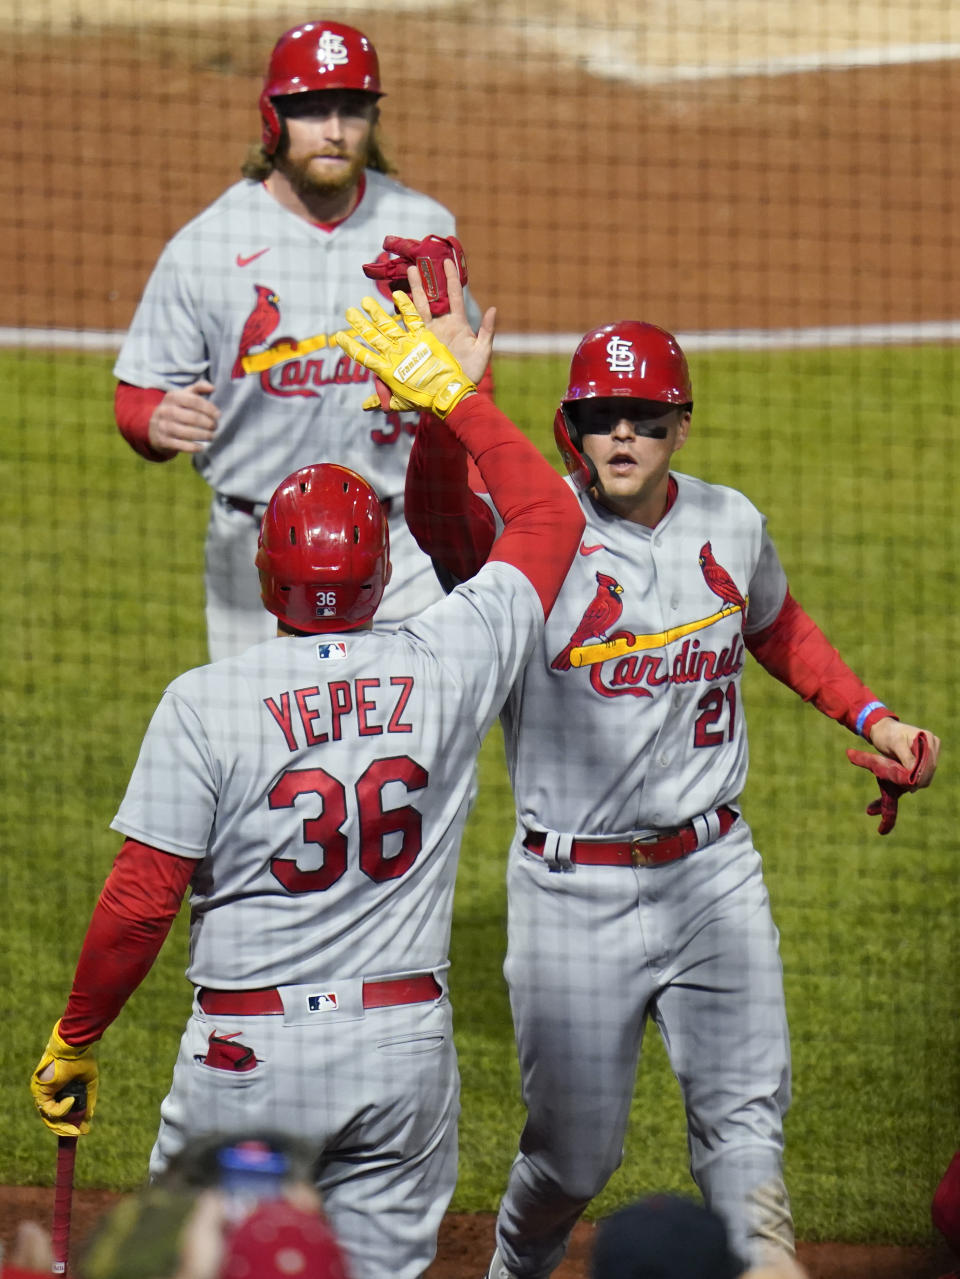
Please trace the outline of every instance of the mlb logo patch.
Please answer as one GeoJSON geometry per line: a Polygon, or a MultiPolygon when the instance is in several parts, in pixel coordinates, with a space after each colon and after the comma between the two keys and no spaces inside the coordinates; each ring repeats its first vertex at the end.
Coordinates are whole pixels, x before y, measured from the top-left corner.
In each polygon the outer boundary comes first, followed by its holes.
{"type": "Polygon", "coordinates": [[[341,641],[323,642],[317,645],[317,656],[319,661],[334,660],[341,660],[347,658],[347,646],[345,642],[341,641]]]}
{"type": "Polygon", "coordinates": [[[307,996],[308,1011],[312,1012],[333,1012],[337,1010],[339,1006],[338,994],[332,991],[330,992],[316,993],[307,996]]]}

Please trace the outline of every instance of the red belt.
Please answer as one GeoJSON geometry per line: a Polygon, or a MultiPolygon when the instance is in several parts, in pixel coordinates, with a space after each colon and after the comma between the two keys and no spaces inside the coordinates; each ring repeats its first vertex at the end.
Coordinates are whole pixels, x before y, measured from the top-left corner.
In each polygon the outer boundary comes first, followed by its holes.
{"type": "MultiPolygon", "coordinates": [[[[699,845],[697,831],[693,822],[682,827],[650,837],[641,837],[625,842],[614,842],[574,839],[570,851],[570,861],[584,865],[632,866],[650,866],[672,862],[694,852],[699,845]]],[[[715,814],[719,824],[718,838],[729,831],[737,819],[737,813],[729,807],[720,807],[715,814]]],[[[542,856],[546,838],[545,832],[528,831],[522,845],[529,851],[542,856]]]]}
{"type": "MultiPolygon", "coordinates": [[[[207,1014],[215,1016],[282,1014],[285,1008],[278,988],[267,988],[233,991],[203,988],[198,991],[199,1006],[207,1014]]],[[[436,1000],[443,992],[433,974],[427,973],[411,977],[363,982],[362,1001],[364,1009],[408,1004],[436,1000]]]]}

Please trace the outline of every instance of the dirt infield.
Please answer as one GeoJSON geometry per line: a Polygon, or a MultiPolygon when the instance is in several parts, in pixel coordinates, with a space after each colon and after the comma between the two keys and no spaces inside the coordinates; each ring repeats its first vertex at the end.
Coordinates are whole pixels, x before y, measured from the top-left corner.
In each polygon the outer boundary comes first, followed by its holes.
{"type": "MultiPolygon", "coordinates": [[[[713,329],[906,322],[960,315],[960,242],[957,238],[953,141],[960,133],[956,63],[937,62],[767,77],[712,79],[639,87],[593,77],[578,68],[530,51],[515,34],[489,50],[452,19],[376,14],[366,25],[383,51],[385,133],[405,179],[456,209],[477,296],[498,306],[502,332],[576,332],[620,316],[644,315],[683,333],[713,329]],[[458,67],[456,94],[450,88],[449,65],[458,67]]],[[[167,237],[237,177],[246,141],[256,136],[260,66],[277,28],[223,24],[214,31],[96,32],[70,35],[9,34],[0,92],[0,184],[15,196],[2,211],[0,326],[124,329],[154,260],[167,237]]]]}
{"type": "MultiPolygon", "coordinates": [[[[904,1247],[800,1243],[799,1258],[809,1268],[810,1279],[935,1279],[951,1267],[951,1260],[945,1248],[904,1247]]],[[[492,1249],[493,1217],[485,1214],[467,1215],[449,1214],[441,1229],[437,1259],[427,1273],[426,1279],[481,1279],[492,1249]]],[[[49,1188],[0,1188],[0,1239],[9,1250],[17,1222],[29,1218],[49,1227],[54,1192],[49,1188]]],[[[101,1215],[118,1199],[108,1191],[76,1191],[73,1212],[73,1241],[78,1246],[101,1215]]],[[[593,1227],[585,1222],[576,1227],[567,1257],[555,1273],[556,1279],[587,1279],[593,1227]]]]}

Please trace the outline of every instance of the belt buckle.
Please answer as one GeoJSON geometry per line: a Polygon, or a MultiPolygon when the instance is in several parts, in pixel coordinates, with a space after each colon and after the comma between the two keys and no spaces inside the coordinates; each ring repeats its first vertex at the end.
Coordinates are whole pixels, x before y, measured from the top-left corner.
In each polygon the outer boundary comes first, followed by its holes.
{"type": "Polygon", "coordinates": [[[655,845],[661,843],[661,837],[657,835],[642,837],[635,837],[631,839],[630,849],[631,864],[634,868],[654,865],[655,861],[651,851],[645,851],[645,846],[655,845]]]}

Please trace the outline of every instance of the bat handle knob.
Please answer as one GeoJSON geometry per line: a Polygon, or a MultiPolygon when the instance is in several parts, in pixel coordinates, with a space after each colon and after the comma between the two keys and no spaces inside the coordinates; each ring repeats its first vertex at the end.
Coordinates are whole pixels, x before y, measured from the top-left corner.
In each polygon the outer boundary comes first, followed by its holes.
{"type": "Polygon", "coordinates": [[[62,1100],[68,1097],[72,1097],[75,1102],[65,1117],[78,1125],[84,1119],[87,1106],[87,1087],[85,1082],[75,1080],[69,1083],[56,1094],[55,1100],[62,1100]]]}

